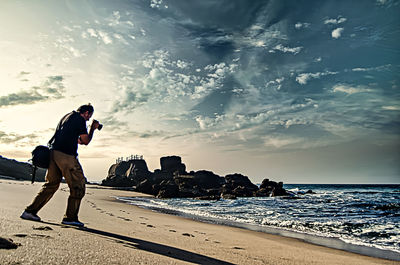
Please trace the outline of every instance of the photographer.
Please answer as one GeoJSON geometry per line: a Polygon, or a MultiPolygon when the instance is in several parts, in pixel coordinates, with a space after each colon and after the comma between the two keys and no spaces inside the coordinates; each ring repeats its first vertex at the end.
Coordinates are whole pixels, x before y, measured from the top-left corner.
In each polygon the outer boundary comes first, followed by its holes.
{"type": "Polygon", "coordinates": [[[25,210],[21,216],[24,219],[36,221],[40,221],[40,217],[36,214],[51,198],[58,189],[63,176],[64,177],[70,189],[70,194],[66,211],[62,224],[72,225],[81,227],[85,225],[78,220],[78,214],[81,201],[85,194],[85,179],[82,168],[77,158],[77,154],[78,144],[88,145],[92,139],[95,129],[101,129],[102,125],[97,120],[93,120],[88,134],[86,123],[93,115],[94,109],[92,105],[88,104],[80,106],[76,111],[70,112],[62,118],[58,125],[50,147],[50,161],[46,177],[46,181],[42,188],[33,201],[25,210]]]}

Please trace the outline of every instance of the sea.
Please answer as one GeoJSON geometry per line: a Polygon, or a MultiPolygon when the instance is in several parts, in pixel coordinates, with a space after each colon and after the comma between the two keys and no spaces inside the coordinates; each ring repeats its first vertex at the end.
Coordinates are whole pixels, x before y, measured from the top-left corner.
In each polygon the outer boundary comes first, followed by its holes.
{"type": "Polygon", "coordinates": [[[165,199],[133,197],[118,197],[117,199],[133,205],[157,211],[181,216],[201,221],[239,227],[252,230],[296,238],[311,243],[345,250],[361,254],[395,260],[400,260],[400,184],[285,184],[284,188],[290,192],[292,196],[278,197],[247,197],[228,200],[209,201],[184,198],[165,199]],[[313,193],[307,193],[310,189],[313,193]]]}

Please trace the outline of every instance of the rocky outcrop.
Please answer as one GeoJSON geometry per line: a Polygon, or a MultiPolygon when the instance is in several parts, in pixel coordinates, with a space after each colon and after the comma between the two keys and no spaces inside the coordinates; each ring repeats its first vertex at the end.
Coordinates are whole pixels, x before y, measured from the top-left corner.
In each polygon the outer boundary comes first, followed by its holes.
{"type": "Polygon", "coordinates": [[[177,156],[170,156],[166,157],[162,157],[160,160],[161,167],[161,171],[165,172],[169,172],[173,173],[177,172],[180,174],[184,174],[186,169],[186,167],[181,161],[181,157],[177,156]]]}
{"type": "Polygon", "coordinates": [[[141,159],[134,159],[127,161],[122,161],[115,164],[110,167],[107,178],[102,181],[102,185],[106,186],[121,187],[128,187],[137,186],[141,182],[147,179],[151,174],[148,169],[147,165],[145,161],[141,159]]]}
{"type": "Polygon", "coordinates": [[[255,196],[260,197],[267,197],[280,196],[284,196],[288,195],[287,191],[283,188],[283,182],[279,182],[279,183],[272,181],[271,181],[268,179],[264,179],[260,186],[259,190],[257,192],[256,190],[255,196]]]}
{"type": "MultiPolygon", "coordinates": [[[[21,180],[31,180],[32,176],[33,169],[31,164],[10,159],[0,156],[0,176],[6,177],[10,177],[14,179],[21,180]]],[[[45,180],[46,169],[38,168],[36,172],[36,174],[35,181],[42,182],[45,180]]]]}
{"type": "Polygon", "coordinates": [[[219,176],[210,171],[205,170],[186,172],[186,166],[182,162],[180,156],[169,156],[160,158],[161,169],[156,169],[153,173],[148,170],[146,163],[143,159],[135,159],[127,161],[120,161],[110,167],[107,178],[102,183],[103,186],[133,187],[136,191],[153,195],[159,198],[193,198],[215,200],[222,198],[227,199],[234,199],[238,197],[269,196],[280,196],[287,195],[282,182],[277,183],[266,179],[262,182],[260,188],[251,182],[248,177],[241,174],[231,174],[224,177],[219,176]]]}

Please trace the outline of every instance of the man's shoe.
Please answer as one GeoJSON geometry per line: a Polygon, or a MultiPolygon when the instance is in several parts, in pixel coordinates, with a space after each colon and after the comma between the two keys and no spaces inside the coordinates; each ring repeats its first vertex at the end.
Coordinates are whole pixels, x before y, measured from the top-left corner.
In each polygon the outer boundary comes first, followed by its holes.
{"type": "Polygon", "coordinates": [[[70,225],[80,227],[84,227],[84,223],[83,223],[78,220],[72,220],[64,218],[61,223],[65,225],[70,225]]]}
{"type": "Polygon", "coordinates": [[[37,221],[41,221],[41,218],[35,214],[24,211],[20,217],[21,218],[27,220],[37,221]]]}

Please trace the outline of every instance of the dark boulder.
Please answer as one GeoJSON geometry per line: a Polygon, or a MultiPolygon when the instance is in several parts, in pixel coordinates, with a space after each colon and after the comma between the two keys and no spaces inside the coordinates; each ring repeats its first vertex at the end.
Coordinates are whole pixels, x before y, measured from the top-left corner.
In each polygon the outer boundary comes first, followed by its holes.
{"type": "Polygon", "coordinates": [[[220,187],[225,183],[225,179],[224,178],[217,175],[210,171],[202,170],[194,173],[194,179],[196,184],[200,187],[204,189],[214,189],[220,187]]]}
{"type": "Polygon", "coordinates": [[[179,174],[183,174],[186,173],[186,166],[182,163],[181,158],[182,157],[176,156],[168,156],[166,157],[161,157],[160,160],[161,167],[161,171],[166,172],[173,172],[171,173],[178,172],[179,174]]]}
{"type": "Polygon", "coordinates": [[[110,167],[107,178],[102,181],[102,185],[106,186],[123,187],[129,187],[136,186],[144,180],[149,178],[151,174],[148,170],[147,165],[145,161],[141,159],[134,159],[127,161],[122,161],[115,164],[110,167]]]}
{"type": "Polygon", "coordinates": [[[264,179],[261,184],[260,187],[260,189],[257,193],[256,191],[256,196],[260,196],[264,193],[267,194],[267,197],[276,196],[284,196],[288,195],[287,191],[283,188],[283,182],[279,182],[271,181],[268,179],[264,179]]]}
{"type": "Polygon", "coordinates": [[[179,197],[179,188],[177,184],[173,181],[169,180],[165,180],[160,183],[160,185],[161,187],[156,197],[159,198],[175,198],[179,197]]]}
{"type": "Polygon", "coordinates": [[[250,197],[254,196],[254,191],[255,193],[258,189],[257,185],[253,184],[249,179],[247,176],[245,176],[235,173],[237,174],[232,174],[225,176],[225,180],[226,182],[222,187],[222,194],[221,196],[225,198],[229,195],[227,194],[233,195],[237,197],[250,197]]]}

